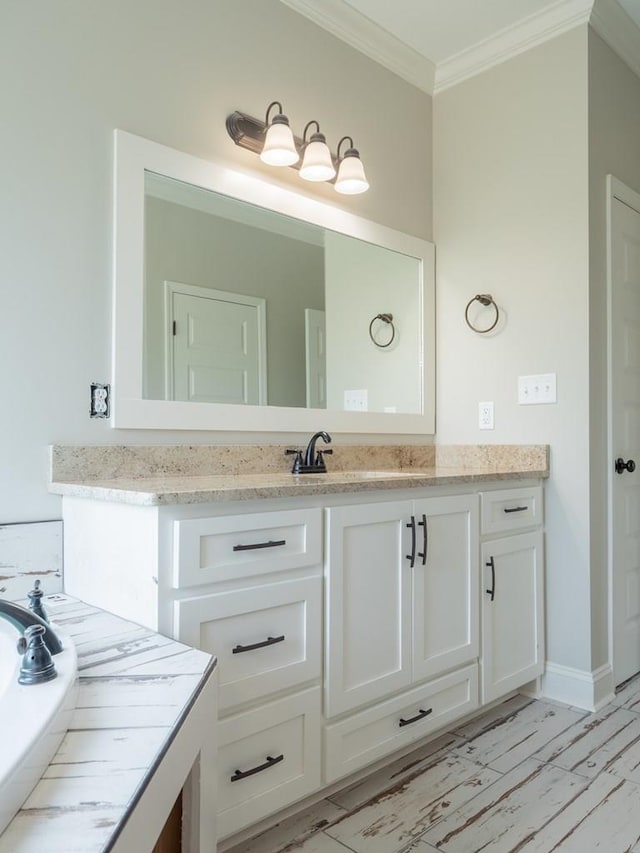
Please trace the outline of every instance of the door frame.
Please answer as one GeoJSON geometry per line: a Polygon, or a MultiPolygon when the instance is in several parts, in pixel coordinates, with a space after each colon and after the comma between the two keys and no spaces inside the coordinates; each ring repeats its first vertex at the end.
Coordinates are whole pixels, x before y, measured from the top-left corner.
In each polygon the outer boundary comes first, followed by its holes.
{"type": "Polygon", "coordinates": [[[266,307],[266,300],[263,298],[174,281],[164,280],[165,336],[164,340],[165,364],[164,376],[165,382],[165,400],[174,400],[174,368],[173,323],[174,319],[173,304],[173,294],[179,293],[184,295],[243,304],[255,307],[257,312],[258,342],[258,405],[268,405],[267,387],[266,307]]]}
{"type": "Polygon", "coordinates": [[[612,253],[613,243],[613,232],[612,225],[614,200],[618,200],[640,214],[640,194],[609,173],[606,177],[606,345],[607,421],[607,477],[606,481],[607,497],[607,564],[608,586],[608,624],[609,662],[611,667],[613,686],[616,687],[614,648],[614,566],[613,543],[613,505],[614,471],[612,464],[616,451],[613,445],[613,358],[612,350],[613,332],[613,257],[612,253]]]}

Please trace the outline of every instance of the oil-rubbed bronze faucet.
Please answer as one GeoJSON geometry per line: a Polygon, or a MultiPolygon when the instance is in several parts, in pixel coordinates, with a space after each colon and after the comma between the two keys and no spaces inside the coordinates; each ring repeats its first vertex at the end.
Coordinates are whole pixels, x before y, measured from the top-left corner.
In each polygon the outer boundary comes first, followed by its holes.
{"type": "Polygon", "coordinates": [[[316,451],[316,442],[320,437],[326,445],[332,441],[331,437],[326,431],[319,431],[312,436],[303,455],[302,450],[288,449],[284,452],[288,455],[295,455],[294,463],[292,469],[292,474],[321,473],[327,473],[324,457],[328,454],[334,453],[330,448],[323,451],[316,451]]]}

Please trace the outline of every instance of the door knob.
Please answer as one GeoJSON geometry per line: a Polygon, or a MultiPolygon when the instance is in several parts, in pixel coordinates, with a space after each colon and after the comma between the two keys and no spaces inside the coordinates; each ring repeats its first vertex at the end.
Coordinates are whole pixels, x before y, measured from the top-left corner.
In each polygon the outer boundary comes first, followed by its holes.
{"type": "Polygon", "coordinates": [[[635,461],[631,459],[626,462],[620,457],[615,460],[615,469],[616,473],[621,474],[626,470],[630,473],[634,473],[636,466],[635,461]]]}

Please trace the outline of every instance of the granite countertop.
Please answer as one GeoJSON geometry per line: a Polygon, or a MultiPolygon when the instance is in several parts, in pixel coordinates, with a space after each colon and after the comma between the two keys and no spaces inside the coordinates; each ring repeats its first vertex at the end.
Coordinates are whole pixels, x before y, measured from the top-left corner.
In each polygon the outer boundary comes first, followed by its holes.
{"type": "Polygon", "coordinates": [[[57,494],[139,505],[192,504],[202,502],[230,501],[376,491],[383,489],[398,489],[490,481],[534,479],[548,477],[548,470],[544,468],[529,470],[509,470],[487,465],[487,468],[437,467],[419,470],[338,471],[333,473],[305,475],[279,474],[249,474],[120,478],[90,481],[51,482],[50,490],[57,494]]]}
{"type": "Polygon", "coordinates": [[[75,642],[78,655],[79,689],[76,708],[69,728],[57,752],[37,786],[0,837],[0,853],[91,853],[110,850],[186,715],[216,665],[212,657],[101,610],[62,595],[48,597],[46,605],[53,622],[75,642]]]}

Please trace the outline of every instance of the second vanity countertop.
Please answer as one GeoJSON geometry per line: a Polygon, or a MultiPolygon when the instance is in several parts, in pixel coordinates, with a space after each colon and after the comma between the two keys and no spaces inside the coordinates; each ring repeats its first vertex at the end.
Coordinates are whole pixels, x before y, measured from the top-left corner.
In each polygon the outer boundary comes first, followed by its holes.
{"type": "MultiPolygon", "coordinates": [[[[104,468],[101,477],[99,468],[90,469],[87,476],[79,476],[83,469],[53,465],[50,491],[63,495],[145,506],[259,499],[376,491],[383,489],[404,489],[456,484],[545,478],[549,476],[548,446],[503,446],[461,449],[457,453],[438,448],[431,455],[433,464],[425,465],[425,459],[413,460],[399,454],[397,467],[390,467],[388,453],[380,466],[378,453],[370,452],[371,465],[353,470],[337,470],[324,474],[295,475],[276,470],[253,473],[196,473],[192,470],[173,470],[165,464],[160,475],[141,468],[131,476],[123,476],[125,464],[116,471],[113,466],[104,468]]],[[[187,448],[197,457],[202,448],[187,448]]],[[[161,449],[154,448],[156,458],[161,449]]]]}

